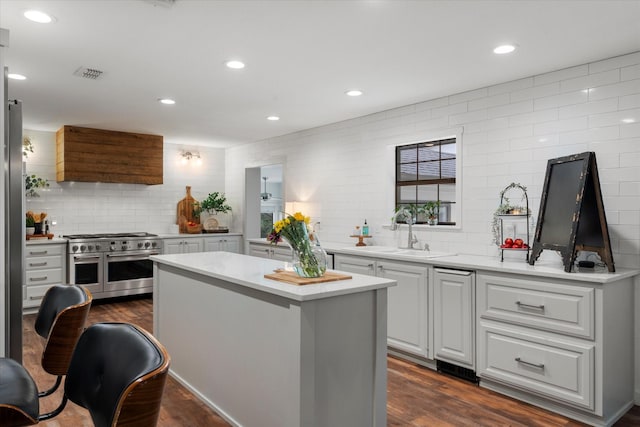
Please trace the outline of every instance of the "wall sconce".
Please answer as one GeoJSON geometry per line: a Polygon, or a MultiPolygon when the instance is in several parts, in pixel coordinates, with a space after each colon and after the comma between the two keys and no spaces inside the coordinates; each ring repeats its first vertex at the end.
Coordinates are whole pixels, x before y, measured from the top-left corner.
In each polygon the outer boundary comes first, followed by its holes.
{"type": "Polygon", "coordinates": [[[196,165],[200,165],[202,164],[202,160],[200,155],[199,152],[183,151],[182,150],[181,155],[182,158],[180,163],[185,164],[189,163],[193,158],[194,160],[196,165]]]}

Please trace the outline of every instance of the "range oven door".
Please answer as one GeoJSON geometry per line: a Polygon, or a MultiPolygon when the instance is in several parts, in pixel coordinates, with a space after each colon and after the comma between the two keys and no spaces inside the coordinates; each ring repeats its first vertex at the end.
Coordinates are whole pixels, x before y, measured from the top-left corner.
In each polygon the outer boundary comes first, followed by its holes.
{"type": "Polygon", "coordinates": [[[142,251],[140,252],[111,253],[105,254],[105,281],[104,292],[121,291],[131,291],[129,292],[118,292],[122,295],[147,292],[152,292],[153,282],[153,263],[148,256],[160,254],[158,251],[142,251]]]}
{"type": "Polygon", "coordinates": [[[85,286],[92,294],[103,292],[103,254],[100,253],[96,254],[69,254],[69,283],[85,286]]]}

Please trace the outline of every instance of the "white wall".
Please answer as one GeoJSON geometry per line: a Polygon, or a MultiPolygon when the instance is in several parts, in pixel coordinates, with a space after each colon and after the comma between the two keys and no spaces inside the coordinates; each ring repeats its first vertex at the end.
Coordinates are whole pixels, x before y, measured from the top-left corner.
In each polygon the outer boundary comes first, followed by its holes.
{"type": "MultiPolygon", "coordinates": [[[[439,136],[461,128],[463,132],[463,191],[462,228],[458,230],[422,227],[416,232],[421,244],[428,242],[432,250],[493,255],[498,252],[491,242],[491,217],[499,202],[499,192],[513,181],[527,186],[531,205],[536,219],[548,159],[588,151],[596,152],[602,191],[616,267],[638,268],[640,264],[640,52],[448,96],[226,150],[226,190],[230,200],[243,201],[244,167],[270,163],[270,159],[277,158],[284,165],[285,201],[311,201],[321,212],[321,240],[354,244],[355,240],[347,237],[352,229],[367,219],[377,244],[395,244],[406,239],[406,229],[394,233],[381,227],[388,223],[393,209],[393,146],[439,136]],[[636,123],[623,124],[621,118],[635,117],[636,123]]],[[[640,404],[640,357],[636,357],[636,402],[640,404]]],[[[636,319],[636,354],[640,356],[640,315],[636,319]]],[[[636,280],[636,313],[640,313],[640,280],[636,280]]],[[[543,250],[543,256],[554,257],[555,253],[543,250]]]]}
{"type": "Polygon", "coordinates": [[[30,136],[34,145],[34,153],[29,155],[26,166],[27,173],[34,173],[49,180],[50,188],[45,190],[38,189],[39,197],[27,199],[27,209],[36,212],[47,212],[50,221],[54,220],[58,223],[51,231],[57,235],[84,233],[139,231],[166,234],[175,223],[177,203],[186,195],[185,186],[192,186],[192,196],[198,200],[202,200],[211,192],[224,190],[225,163],[224,150],[204,147],[187,147],[164,143],[164,184],[157,185],[68,182],[56,183],[55,178],[55,133],[25,130],[24,134],[30,136]],[[201,166],[181,164],[179,154],[182,149],[195,150],[200,152],[203,162],[201,166]]]}
{"type": "Polygon", "coordinates": [[[406,231],[392,233],[381,226],[389,223],[393,208],[393,146],[426,139],[462,129],[463,183],[462,228],[455,230],[422,226],[417,233],[421,243],[428,242],[432,249],[479,254],[497,254],[490,230],[491,217],[499,202],[499,192],[511,182],[518,182],[527,187],[531,206],[536,218],[548,159],[588,151],[596,152],[604,201],[616,266],[637,267],[640,252],[640,52],[411,105],[226,150],[226,191],[232,201],[242,200],[244,188],[244,168],[275,157],[283,160],[286,201],[309,201],[319,206],[322,224],[320,236],[329,241],[355,243],[348,236],[352,229],[367,219],[378,244],[395,243],[401,235],[406,237],[406,231]],[[631,125],[620,122],[625,117],[635,117],[637,121],[631,125]]]}

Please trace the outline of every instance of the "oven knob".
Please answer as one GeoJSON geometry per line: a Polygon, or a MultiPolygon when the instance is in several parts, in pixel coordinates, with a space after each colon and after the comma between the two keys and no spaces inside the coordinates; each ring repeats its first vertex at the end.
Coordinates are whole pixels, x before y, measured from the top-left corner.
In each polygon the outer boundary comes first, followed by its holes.
{"type": "Polygon", "coordinates": [[[150,242],[145,242],[144,244],[145,248],[148,248],[150,246],[150,242]]]}
{"type": "Polygon", "coordinates": [[[77,245],[73,245],[75,246],[72,246],[72,251],[75,252],[78,250],[78,246],[77,245]]]}
{"type": "Polygon", "coordinates": [[[88,250],[90,253],[93,249],[93,245],[88,245],[88,250]]]}
{"type": "Polygon", "coordinates": [[[125,251],[128,249],[127,245],[122,245],[122,250],[125,251]]]}
{"type": "Polygon", "coordinates": [[[81,245],[80,247],[80,251],[83,252],[87,249],[86,248],[85,245],[81,245]]]}
{"type": "Polygon", "coordinates": [[[137,248],[142,248],[143,246],[143,242],[139,242],[137,246],[139,247],[137,248]]]}
{"type": "Polygon", "coordinates": [[[95,245],[95,250],[98,251],[100,250],[100,245],[98,244],[95,245]]]}
{"type": "Polygon", "coordinates": [[[115,245],[111,245],[110,248],[111,251],[115,251],[116,250],[116,246],[115,245]]]}
{"type": "Polygon", "coordinates": [[[157,242],[153,242],[151,243],[152,247],[156,247],[157,246],[157,242]]]}

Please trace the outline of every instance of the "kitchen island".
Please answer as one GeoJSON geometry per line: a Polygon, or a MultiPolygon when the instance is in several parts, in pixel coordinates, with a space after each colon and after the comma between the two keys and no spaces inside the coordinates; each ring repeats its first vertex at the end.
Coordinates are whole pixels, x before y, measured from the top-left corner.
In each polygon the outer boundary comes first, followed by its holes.
{"type": "Polygon", "coordinates": [[[393,280],[353,274],[351,279],[300,286],[267,279],[263,276],[285,266],[283,262],[224,252],[151,256],[154,263],[154,334],[167,348],[171,356],[171,374],[234,426],[386,426],[386,386],[387,288],[396,284],[393,280]]]}

